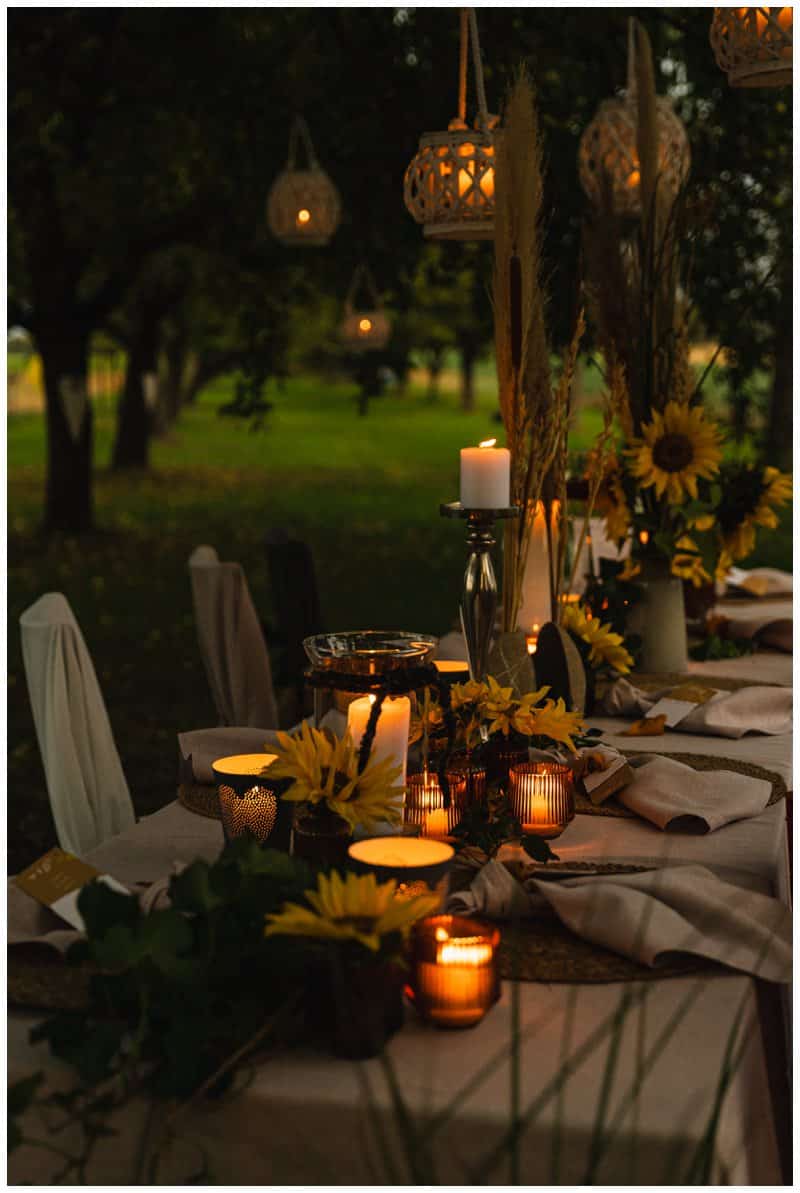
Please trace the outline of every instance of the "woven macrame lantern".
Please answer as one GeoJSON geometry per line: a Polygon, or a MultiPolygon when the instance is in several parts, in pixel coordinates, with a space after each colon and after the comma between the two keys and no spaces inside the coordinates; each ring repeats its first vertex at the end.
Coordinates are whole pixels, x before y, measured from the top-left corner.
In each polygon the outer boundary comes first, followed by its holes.
{"type": "MultiPolygon", "coordinates": [[[[616,215],[638,217],[641,213],[640,173],[637,146],[637,98],[636,94],[633,20],[629,26],[628,67],[628,86],[624,97],[603,100],[581,137],[578,154],[579,177],[585,193],[595,205],[600,205],[605,187],[610,186],[613,207],[616,215]]],[[[659,186],[672,196],[676,195],[688,175],[690,162],[690,148],[685,128],[673,109],[670,100],[664,97],[656,97],[656,110],[659,144],[659,186]]]]}
{"type": "Polygon", "coordinates": [[[307,126],[303,118],[298,116],[293,123],[290,136],[287,166],[277,177],[270,190],[267,201],[267,217],[269,226],[276,239],[287,245],[323,246],[327,244],[339,225],[341,213],[341,204],[337,189],[325,171],[319,166],[307,126]],[[306,163],[305,168],[298,168],[298,152],[301,142],[305,151],[306,163]]]}
{"type": "Polygon", "coordinates": [[[475,9],[461,9],[461,46],[459,72],[459,113],[444,132],[424,133],[420,138],[418,151],[406,170],[404,185],[405,206],[417,222],[422,223],[425,237],[443,240],[473,240],[492,239],[493,233],[495,197],[494,156],[494,131],[499,119],[487,111],[475,9]],[[466,121],[467,66],[470,41],[475,74],[478,108],[474,128],[470,129],[466,121]]]}
{"type": "Polygon", "coordinates": [[[710,31],[710,39],[717,63],[727,74],[730,85],[740,87],[766,87],[786,85],[792,83],[793,7],[766,7],[762,8],[715,8],[710,31]]]}
{"type": "Polygon", "coordinates": [[[383,303],[368,267],[360,264],[355,271],[345,303],[343,320],[340,326],[340,337],[347,347],[356,352],[383,349],[391,336],[391,323],[383,308],[383,303]],[[363,306],[357,302],[360,288],[369,295],[369,301],[363,306]]]}

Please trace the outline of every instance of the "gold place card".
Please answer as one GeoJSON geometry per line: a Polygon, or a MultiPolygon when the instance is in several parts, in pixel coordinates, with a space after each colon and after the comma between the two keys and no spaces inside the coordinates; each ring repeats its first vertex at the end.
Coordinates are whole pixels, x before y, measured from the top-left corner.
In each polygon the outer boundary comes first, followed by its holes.
{"type": "Polygon", "coordinates": [[[85,926],[77,906],[78,896],[83,887],[95,878],[119,893],[129,894],[128,889],[109,875],[103,874],[92,866],[60,848],[53,848],[12,880],[23,891],[80,931],[84,930],[85,926]]]}

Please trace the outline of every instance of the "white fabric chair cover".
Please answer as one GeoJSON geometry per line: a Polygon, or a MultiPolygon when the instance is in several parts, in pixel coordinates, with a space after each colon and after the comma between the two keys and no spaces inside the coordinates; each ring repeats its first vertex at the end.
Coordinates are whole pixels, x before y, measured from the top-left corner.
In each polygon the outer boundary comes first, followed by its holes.
{"type": "Polygon", "coordinates": [[[80,856],[136,823],[133,806],[91,657],[69,604],[62,593],[46,593],[20,616],[23,657],[30,699],[57,835],[61,847],[80,856]]]}
{"type": "Polygon", "coordinates": [[[262,631],[250,594],[246,578],[240,565],[232,562],[221,563],[214,548],[200,545],[190,556],[189,564],[197,629],[201,652],[218,714],[223,725],[273,729],[278,727],[277,705],[272,680],[270,663],[262,631]]]}

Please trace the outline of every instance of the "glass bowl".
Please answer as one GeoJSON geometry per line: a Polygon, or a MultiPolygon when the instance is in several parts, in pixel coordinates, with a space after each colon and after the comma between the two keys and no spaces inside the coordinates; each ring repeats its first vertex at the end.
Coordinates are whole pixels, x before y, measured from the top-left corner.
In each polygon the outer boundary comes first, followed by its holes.
{"type": "Polygon", "coordinates": [[[316,635],[305,639],[303,645],[309,660],[315,668],[360,676],[380,675],[396,669],[430,663],[439,640],[435,636],[401,631],[355,631],[349,632],[316,635]]]}

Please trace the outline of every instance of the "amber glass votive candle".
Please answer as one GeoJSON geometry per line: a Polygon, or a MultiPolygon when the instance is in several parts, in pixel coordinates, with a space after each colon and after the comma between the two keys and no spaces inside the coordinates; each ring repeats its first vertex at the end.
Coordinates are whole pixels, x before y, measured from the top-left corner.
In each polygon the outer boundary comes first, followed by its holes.
{"type": "Polygon", "coordinates": [[[449,807],[444,807],[444,795],[437,774],[429,770],[408,776],[404,808],[404,824],[420,827],[420,836],[443,840],[448,839],[461,819],[466,806],[467,781],[463,774],[448,771],[449,792],[450,798],[449,807]]]}
{"type": "Polygon", "coordinates": [[[500,988],[497,961],[500,934],[498,930],[475,919],[446,915],[427,917],[415,927],[412,938],[412,968],[411,991],[415,1004],[424,1018],[442,1028],[464,1028],[473,1026],[481,1020],[499,996],[500,988]]]}
{"type": "Polygon", "coordinates": [[[571,768],[563,764],[545,761],[519,763],[509,768],[509,799],[512,811],[519,820],[524,832],[552,839],[560,835],[575,815],[573,779],[571,768]]]}

